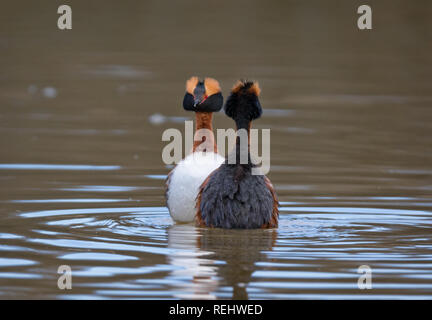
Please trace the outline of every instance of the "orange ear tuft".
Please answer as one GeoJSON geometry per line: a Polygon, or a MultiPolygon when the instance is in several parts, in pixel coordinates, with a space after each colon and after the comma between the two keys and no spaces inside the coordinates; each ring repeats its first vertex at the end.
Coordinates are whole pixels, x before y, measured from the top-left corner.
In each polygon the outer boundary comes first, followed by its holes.
{"type": "Polygon", "coordinates": [[[198,77],[194,76],[192,77],[186,81],[186,91],[191,94],[193,94],[194,90],[198,83],[198,77]]]}
{"type": "Polygon", "coordinates": [[[244,82],[242,80],[238,80],[234,85],[231,91],[233,92],[231,93],[238,93],[244,86],[244,82]]]}
{"type": "Polygon", "coordinates": [[[212,78],[205,78],[204,84],[207,95],[210,96],[217,93],[221,92],[221,89],[218,81],[212,78]]]}
{"type": "Polygon", "coordinates": [[[249,87],[248,92],[254,94],[258,97],[260,94],[261,90],[259,86],[259,83],[258,82],[254,82],[250,88],[249,87]]]}
{"type": "Polygon", "coordinates": [[[254,82],[243,80],[238,80],[235,84],[232,89],[232,93],[236,94],[241,92],[242,91],[243,94],[247,92],[247,93],[256,95],[258,97],[260,94],[261,90],[259,86],[258,82],[254,82]]]}

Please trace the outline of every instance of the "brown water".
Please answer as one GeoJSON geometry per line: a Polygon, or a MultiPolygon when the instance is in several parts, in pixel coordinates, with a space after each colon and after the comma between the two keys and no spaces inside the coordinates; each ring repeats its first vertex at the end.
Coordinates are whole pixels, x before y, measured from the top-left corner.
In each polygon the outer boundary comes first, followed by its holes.
{"type": "MultiPolygon", "coordinates": [[[[73,30],[61,31],[56,28],[58,2],[38,0],[24,3],[6,0],[0,6],[0,298],[248,298],[252,299],[319,298],[432,298],[432,100],[432,3],[428,1],[368,1],[373,9],[373,31],[359,31],[356,25],[358,1],[237,1],[233,2],[181,1],[68,1],[73,11],[73,30]],[[259,79],[262,89],[263,118],[255,122],[255,128],[271,128],[271,178],[281,201],[280,227],[276,230],[235,231],[213,230],[173,224],[164,202],[164,180],[170,169],[161,161],[162,132],[169,127],[184,129],[183,121],[193,117],[181,108],[185,79],[192,75],[213,76],[221,82],[225,97],[237,77],[259,79]],[[73,290],[57,289],[58,266],[70,265],[73,278],[73,290]],[[357,267],[367,264],[372,270],[372,290],[359,290],[357,267]]],[[[221,113],[215,116],[215,128],[232,128],[234,123],[221,113]]]]}

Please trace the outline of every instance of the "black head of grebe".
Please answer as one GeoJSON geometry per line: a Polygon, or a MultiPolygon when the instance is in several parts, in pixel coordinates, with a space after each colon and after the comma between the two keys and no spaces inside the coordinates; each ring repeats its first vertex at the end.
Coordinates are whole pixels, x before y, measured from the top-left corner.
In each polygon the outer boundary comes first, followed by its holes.
{"type": "MultiPolygon", "coordinates": [[[[250,161],[249,146],[248,147],[248,163],[239,163],[239,157],[240,148],[239,143],[241,139],[237,138],[236,153],[236,164],[231,164],[227,161],[209,175],[201,186],[197,199],[197,210],[196,221],[199,226],[217,227],[231,229],[273,228],[278,226],[278,200],[272,184],[265,175],[252,175],[252,169],[255,165],[250,161]]],[[[257,82],[239,81],[233,88],[225,106],[225,113],[236,122],[237,130],[246,129],[249,135],[252,120],[259,118],[263,112],[259,100],[260,89],[257,82]]]]}
{"type": "Polygon", "coordinates": [[[195,111],[195,132],[192,152],[203,151],[217,152],[217,146],[214,137],[212,123],[212,116],[213,112],[217,112],[223,107],[223,98],[220,86],[218,81],[212,78],[207,77],[203,80],[201,80],[195,76],[187,80],[186,85],[186,92],[183,101],[183,106],[186,111],[195,111]],[[204,131],[206,135],[204,138],[202,129],[208,129],[204,131]]]}
{"type": "Polygon", "coordinates": [[[234,86],[224,108],[226,115],[236,121],[237,129],[248,129],[250,122],[262,116],[262,108],[258,98],[261,91],[257,82],[239,80],[234,86]]]}
{"type": "Polygon", "coordinates": [[[210,78],[206,78],[203,80],[199,80],[199,78],[194,76],[189,79],[186,84],[186,93],[183,100],[183,105],[184,109],[188,111],[201,112],[216,112],[220,111],[223,105],[223,98],[219,84],[217,80],[210,78]]]}

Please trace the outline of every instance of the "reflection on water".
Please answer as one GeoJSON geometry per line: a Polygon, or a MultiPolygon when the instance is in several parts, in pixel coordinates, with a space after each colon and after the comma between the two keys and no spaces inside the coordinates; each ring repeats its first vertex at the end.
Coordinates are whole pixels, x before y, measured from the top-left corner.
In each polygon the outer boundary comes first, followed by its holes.
{"type": "Polygon", "coordinates": [[[178,279],[182,278],[187,281],[181,288],[181,292],[186,292],[178,296],[179,298],[198,299],[213,299],[217,297],[214,293],[219,287],[226,287],[225,291],[221,297],[236,299],[248,299],[247,287],[251,279],[252,273],[256,270],[255,263],[265,258],[264,251],[270,251],[276,239],[276,230],[225,230],[198,228],[191,225],[175,225],[168,229],[168,247],[178,249],[173,255],[168,258],[172,265],[179,268],[172,272],[171,276],[178,279]]]}
{"type": "Polygon", "coordinates": [[[171,272],[170,277],[177,280],[181,279],[177,290],[181,293],[175,296],[178,298],[191,299],[216,299],[215,292],[219,286],[219,280],[217,276],[217,271],[218,267],[213,259],[209,257],[214,254],[212,251],[202,250],[199,245],[201,236],[199,231],[196,227],[186,224],[182,225],[177,224],[168,229],[168,246],[173,249],[176,249],[174,253],[168,257],[168,261],[175,269],[171,272]]]}
{"type": "Polygon", "coordinates": [[[254,264],[267,258],[265,252],[271,250],[276,239],[276,230],[255,230],[251,231],[241,230],[218,230],[204,229],[202,235],[199,241],[200,248],[213,251],[212,258],[221,263],[218,269],[218,276],[222,279],[222,283],[232,291],[232,299],[248,299],[247,288],[252,279],[252,274],[259,269],[254,264]]]}
{"type": "MultiPolygon", "coordinates": [[[[198,299],[381,298],[432,298],[432,117],[430,1],[373,1],[374,30],[360,33],[356,28],[356,10],[349,1],[265,3],[256,0],[225,2],[184,1],[167,5],[160,1],[130,1],[126,4],[111,0],[98,7],[84,1],[71,4],[76,13],[72,32],[55,30],[56,4],[48,1],[30,1],[25,11],[19,3],[7,0],[0,13],[0,150],[0,298],[45,298],[84,299],[128,298],[198,299]],[[216,77],[221,83],[225,97],[237,77],[260,80],[264,116],[254,124],[257,129],[271,128],[271,178],[280,198],[281,223],[277,230],[213,230],[172,222],[164,201],[164,180],[171,167],[161,162],[162,132],[171,127],[184,131],[184,121],[194,118],[181,108],[185,79],[194,74],[216,77]],[[57,289],[58,267],[64,264],[72,266],[73,290],[64,291],[57,289]],[[358,266],[368,265],[372,268],[373,290],[358,290],[358,266]]],[[[220,112],[215,115],[215,127],[226,129],[235,124],[220,112]]]]}

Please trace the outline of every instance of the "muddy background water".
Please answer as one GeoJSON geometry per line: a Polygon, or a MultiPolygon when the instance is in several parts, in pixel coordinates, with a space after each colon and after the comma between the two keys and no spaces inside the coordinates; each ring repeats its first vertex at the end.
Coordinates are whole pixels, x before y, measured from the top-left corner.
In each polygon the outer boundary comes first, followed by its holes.
{"type": "MultiPolygon", "coordinates": [[[[64,32],[57,29],[59,1],[0,1],[0,299],[107,298],[248,298],[252,299],[321,298],[432,298],[432,1],[367,1],[373,10],[373,31],[357,30],[357,1],[67,1],[73,11],[73,30],[64,32]],[[271,128],[271,170],[269,174],[281,201],[281,221],[278,230],[227,231],[173,224],[164,202],[164,179],[170,168],[161,161],[162,132],[169,127],[184,130],[184,121],[193,117],[181,108],[185,81],[190,75],[211,76],[220,81],[225,97],[236,78],[258,79],[262,88],[263,117],[255,123],[255,128],[271,128]],[[73,274],[73,290],[57,289],[57,267],[69,264],[73,274]],[[372,290],[358,290],[358,266],[370,265],[374,284],[372,290]]],[[[221,113],[215,115],[215,128],[233,128],[233,122],[221,113]]]]}

